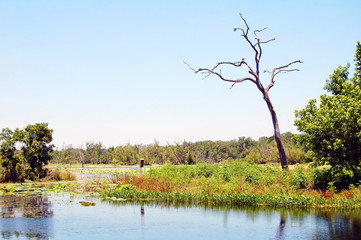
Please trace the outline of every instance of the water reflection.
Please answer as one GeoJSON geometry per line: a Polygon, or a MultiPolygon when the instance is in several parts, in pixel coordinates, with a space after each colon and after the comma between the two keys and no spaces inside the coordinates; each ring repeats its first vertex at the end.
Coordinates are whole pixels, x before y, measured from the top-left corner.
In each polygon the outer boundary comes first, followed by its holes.
{"type": "Polygon", "coordinates": [[[143,205],[141,205],[140,211],[141,209],[140,213],[141,211],[141,217],[144,217],[145,215],[145,210],[143,205]]]}
{"type": "Polygon", "coordinates": [[[355,212],[343,213],[334,213],[330,211],[325,211],[321,213],[320,212],[316,222],[317,227],[317,231],[315,232],[314,236],[320,238],[325,233],[330,237],[327,239],[348,239],[346,240],[361,239],[361,218],[360,213],[355,212]]]}
{"type": "Polygon", "coordinates": [[[53,211],[52,206],[47,196],[35,195],[36,196],[14,195],[8,196],[0,196],[0,206],[1,210],[0,217],[0,231],[2,239],[8,239],[24,237],[28,239],[48,239],[52,232],[52,221],[53,211]]]}
{"type": "Polygon", "coordinates": [[[361,216],[360,211],[325,210],[307,209],[281,209],[254,207],[233,208],[229,207],[207,207],[187,205],[174,205],[167,203],[145,202],[103,202],[93,199],[97,204],[93,207],[84,207],[78,202],[85,199],[66,196],[37,197],[25,198],[9,196],[1,196],[0,201],[1,210],[0,227],[0,238],[7,239],[49,239],[114,239],[115,235],[123,239],[155,239],[159,240],[172,238],[177,239],[275,239],[279,240],[294,239],[327,239],[331,240],[342,239],[360,239],[361,233],[361,216]]]}
{"type": "MultiPolygon", "coordinates": [[[[281,209],[265,207],[246,207],[232,208],[228,206],[224,207],[215,206],[205,207],[178,204],[174,205],[162,202],[145,202],[131,203],[127,202],[125,203],[108,203],[112,205],[135,206],[141,206],[141,217],[148,221],[144,214],[144,212],[154,208],[167,209],[171,212],[188,211],[191,217],[198,211],[204,212],[204,220],[210,216],[217,215],[221,220],[220,228],[226,233],[228,237],[222,236],[225,239],[229,238],[232,239],[236,236],[232,235],[232,231],[237,232],[237,229],[229,230],[238,224],[238,233],[241,237],[245,231],[252,232],[248,235],[253,239],[275,239],[279,240],[288,239],[325,239],[334,240],[343,239],[352,240],[361,239],[361,210],[321,209],[289,209],[287,208],[281,209]],[[242,222],[241,228],[238,222],[242,222]]],[[[180,219],[175,221],[174,228],[177,228],[178,221],[181,226],[182,220],[180,219]]],[[[194,227],[202,228],[201,223],[195,223],[194,227]]],[[[203,227],[209,231],[208,226],[203,227]]],[[[248,239],[240,237],[239,239],[248,239]]]]}
{"type": "Polygon", "coordinates": [[[280,212],[280,221],[279,226],[276,233],[276,237],[274,238],[279,239],[283,239],[283,232],[286,222],[286,217],[284,212],[280,212]]]}
{"type": "Polygon", "coordinates": [[[361,238],[361,218],[360,211],[324,210],[319,210],[313,209],[311,210],[281,210],[279,213],[280,219],[278,228],[276,234],[275,239],[291,239],[290,235],[299,239],[319,239],[340,240],[338,239],[356,240],[361,238]]]}

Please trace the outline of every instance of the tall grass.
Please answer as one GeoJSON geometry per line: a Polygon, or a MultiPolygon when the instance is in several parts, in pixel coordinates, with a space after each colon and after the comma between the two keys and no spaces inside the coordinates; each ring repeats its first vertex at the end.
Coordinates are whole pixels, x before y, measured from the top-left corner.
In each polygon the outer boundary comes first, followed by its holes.
{"type": "Polygon", "coordinates": [[[361,207],[361,188],[354,186],[350,189],[338,192],[333,189],[329,189],[325,191],[321,191],[314,188],[314,182],[315,170],[306,166],[297,166],[287,171],[283,171],[279,168],[265,165],[259,165],[236,161],[219,164],[173,165],[165,165],[157,169],[151,169],[142,175],[129,175],[116,179],[123,184],[134,186],[132,189],[122,189],[118,187],[109,188],[103,192],[103,197],[107,197],[122,198],[134,200],[153,200],[169,202],[174,202],[178,201],[186,203],[209,205],[232,205],[236,206],[251,205],[312,207],[361,207]]]}

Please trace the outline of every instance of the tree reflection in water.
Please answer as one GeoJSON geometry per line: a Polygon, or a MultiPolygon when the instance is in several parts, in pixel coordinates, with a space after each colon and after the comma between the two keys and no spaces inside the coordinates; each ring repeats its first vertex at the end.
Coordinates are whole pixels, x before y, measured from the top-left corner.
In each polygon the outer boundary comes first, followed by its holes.
{"type": "Polygon", "coordinates": [[[0,207],[1,209],[0,218],[5,218],[9,220],[5,221],[0,221],[1,225],[1,239],[10,239],[14,237],[24,236],[29,239],[45,239],[49,238],[51,222],[51,217],[53,216],[53,212],[50,202],[46,196],[20,196],[13,195],[9,196],[0,196],[0,207]]]}
{"type": "MultiPolygon", "coordinates": [[[[331,210],[301,209],[254,207],[211,207],[188,205],[173,205],[168,203],[144,202],[97,202],[96,208],[83,208],[75,199],[70,200],[76,204],[62,205],[69,202],[68,196],[63,198],[58,196],[51,197],[53,204],[49,202],[48,198],[42,196],[30,197],[0,196],[0,218],[6,218],[0,220],[0,238],[5,239],[27,238],[32,239],[46,239],[54,237],[60,239],[65,235],[73,239],[82,238],[92,238],[92,234],[97,234],[98,239],[112,238],[116,234],[129,234],[128,237],[134,239],[145,238],[150,234],[158,233],[166,237],[158,239],[168,239],[166,234],[203,234],[205,230],[210,232],[209,239],[232,239],[236,237],[248,236],[244,239],[324,239],[332,240],[341,239],[360,239],[361,233],[361,217],[360,210],[346,211],[338,209],[331,210]],[[189,231],[184,231],[184,226],[190,227],[189,231]],[[53,208],[58,214],[53,216],[53,208]],[[223,226],[217,222],[219,220],[223,221],[223,226]],[[168,227],[172,222],[172,228],[168,227]],[[53,225],[58,227],[53,229],[53,225]],[[139,229],[139,220],[141,228],[139,229]]],[[[184,238],[192,239],[190,235],[184,238]]]]}
{"type": "Polygon", "coordinates": [[[361,216],[359,212],[347,213],[341,212],[336,214],[330,211],[326,211],[319,215],[321,216],[317,220],[316,224],[322,226],[326,229],[319,228],[319,232],[326,232],[328,235],[328,239],[336,240],[340,239],[351,240],[356,240],[360,239],[361,235],[361,216]]]}
{"type": "Polygon", "coordinates": [[[350,240],[359,240],[361,235],[361,216],[359,211],[328,210],[296,210],[280,210],[280,220],[275,239],[279,240],[284,239],[290,239],[290,233],[292,230],[286,226],[286,223],[294,224],[295,222],[299,223],[299,228],[302,228],[304,223],[310,220],[311,215],[314,220],[314,230],[310,232],[310,230],[300,231],[302,239],[318,239],[337,240],[341,239],[350,240]]]}

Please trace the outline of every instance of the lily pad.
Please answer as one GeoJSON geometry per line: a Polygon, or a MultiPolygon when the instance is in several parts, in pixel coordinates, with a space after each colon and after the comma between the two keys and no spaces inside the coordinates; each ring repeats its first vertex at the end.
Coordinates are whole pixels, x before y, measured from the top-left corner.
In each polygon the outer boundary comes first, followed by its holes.
{"type": "Polygon", "coordinates": [[[79,203],[83,206],[94,206],[97,205],[93,202],[80,201],[79,203]]]}

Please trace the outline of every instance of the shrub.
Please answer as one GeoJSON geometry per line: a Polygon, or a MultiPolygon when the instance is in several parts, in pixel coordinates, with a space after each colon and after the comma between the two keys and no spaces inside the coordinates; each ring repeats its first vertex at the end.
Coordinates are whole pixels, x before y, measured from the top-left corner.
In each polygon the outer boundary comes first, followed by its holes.
{"type": "Polygon", "coordinates": [[[314,173],[314,184],[316,189],[325,190],[330,188],[336,190],[341,191],[339,190],[347,189],[353,184],[359,185],[359,178],[360,176],[354,172],[343,169],[341,170],[343,171],[333,171],[332,168],[326,168],[324,169],[316,169],[314,173]]]}
{"type": "Polygon", "coordinates": [[[297,166],[292,172],[291,179],[291,185],[299,189],[307,187],[309,182],[305,172],[306,170],[305,168],[297,166]]]}
{"type": "Polygon", "coordinates": [[[76,179],[76,175],[73,173],[69,171],[67,171],[59,172],[58,170],[48,169],[47,169],[46,173],[46,177],[41,180],[44,181],[72,181],[76,179]]]}
{"type": "Polygon", "coordinates": [[[66,172],[60,172],[58,175],[58,179],[61,181],[72,181],[76,179],[76,175],[73,173],[69,171],[64,171],[66,172]]]}

